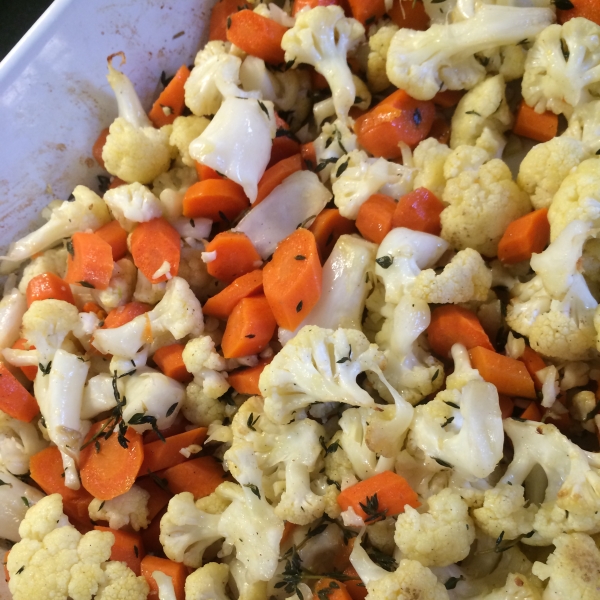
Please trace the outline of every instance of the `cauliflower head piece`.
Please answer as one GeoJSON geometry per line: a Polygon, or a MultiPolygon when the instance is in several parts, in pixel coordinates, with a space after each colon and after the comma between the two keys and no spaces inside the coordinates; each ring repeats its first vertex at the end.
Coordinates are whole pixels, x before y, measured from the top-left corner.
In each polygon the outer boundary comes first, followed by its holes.
{"type": "Polygon", "coordinates": [[[391,85],[386,72],[386,64],[389,48],[393,37],[399,28],[396,24],[390,23],[382,26],[373,34],[369,38],[369,47],[370,51],[368,55],[367,70],[367,80],[371,91],[375,93],[383,91],[391,85]]]}

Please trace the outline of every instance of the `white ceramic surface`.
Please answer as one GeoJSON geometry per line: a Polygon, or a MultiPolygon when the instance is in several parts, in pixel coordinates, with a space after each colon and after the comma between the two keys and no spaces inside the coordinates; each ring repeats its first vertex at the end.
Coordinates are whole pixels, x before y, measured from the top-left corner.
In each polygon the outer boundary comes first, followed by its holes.
{"type": "MultiPolygon", "coordinates": [[[[115,52],[124,51],[128,62],[121,68],[132,80],[145,106],[149,108],[157,91],[161,70],[172,75],[181,64],[190,64],[203,39],[213,0],[56,0],[0,65],[0,254],[4,253],[9,243],[38,224],[40,210],[54,198],[67,199],[76,184],[82,183],[96,190],[97,175],[103,173],[92,158],[91,148],[100,130],[109,125],[116,115],[116,106],[106,79],[106,57],[115,52]]],[[[4,577],[0,575],[0,600],[8,600],[10,596],[4,582],[4,577]]]]}

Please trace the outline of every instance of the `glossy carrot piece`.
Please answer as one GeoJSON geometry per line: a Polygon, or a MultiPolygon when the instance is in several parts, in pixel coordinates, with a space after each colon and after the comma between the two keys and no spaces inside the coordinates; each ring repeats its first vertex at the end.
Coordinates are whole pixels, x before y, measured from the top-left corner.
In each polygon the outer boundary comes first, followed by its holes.
{"type": "Polygon", "coordinates": [[[202,308],[203,314],[214,316],[225,321],[233,311],[236,305],[244,298],[258,294],[263,291],[263,270],[255,270],[239,277],[217,294],[208,299],[202,308]]]}
{"type": "Polygon", "coordinates": [[[392,228],[392,222],[397,203],[390,197],[383,194],[374,194],[367,199],[361,206],[358,213],[356,221],[356,226],[360,233],[366,240],[380,244],[392,228]]]}
{"type": "Polygon", "coordinates": [[[111,552],[110,560],[125,562],[130,569],[138,576],[141,574],[141,562],[145,555],[145,550],[142,538],[140,533],[131,532],[123,530],[117,530],[102,526],[94,526],[95,530],[113,533],[115,541],[112,547],[111,552]]]}
{"type": "Polygon", "coordinates": [[[26,292],[27,306],[30,307],[33,302],[49,299],[61,300],[69,303],[75,305],[75,303],[70,286],[62,279],[55,274],[49,272],[37,275],[30,280],[27,286],[26,292]]]}
{"type": "Polygon", "coordinates": [[[392,221],[392,227],[402,227],[435,235],[439,235],[441,231],[441,220],[440,216],[445,207],[443,203],[431,192],[425,188],[421,187],[401,197],[396,205],[392,221]]]}
{"type": "Polygon", "coordinates": [[[310,9],[314,8],[318,6],[326,6],[337,5],[340,3],[336,0],[294,0],[293,5],[292,16],[296,16],[298,12],[299,12],[305,8],[310,9]]]}
{"type": "Polygon", "coordinates": [[[115,220],[108,223],[94,232],[110,245],[112,250],[113,261],[117,261],[124,257],[128,252],[127,242],[128,232],[115,220]]]}
{"type": "Polygon", "coordinates": [[[92,147],[92,154],[97,163],[104,169],[105,165],[102,156],[102,151],[109,133],[109,128],[102,129],[92,147]]]}
{"type": "Polygon", "coordinates": [[[153,354],[153,360],[161,372],[167,376],[182,383],[188,383],[193,379],[193,375],[188,371],[184,363],[182,355],[185,346],[183,344],[175,343],[160,348],[153,354]]]}
{"type": "Polygon", "coordinates": [[[340,215],[338,208],[326,208],[319,213],[311,225],[308,229],[314,234],[320,257],[322,262],[326,261],[338,240],[341,235],[356,233],[357,229],[355,222],[340,215]]]}
{"type": "Polygon", "coordinates": [[[352,599],[346,588],[345,584],[334,579],[328,578],[320,578],[315,585],[314,591],[313,600],[320,600],[325,597],[329,600],[352,600],[352,599]]]}
{"type": "MultiPolygon", "coordinates": [[[[167,506],[169,501],[173,495],[168,489],[163,488],[168,486],[160,487],[154,477],[147,475],[149,476],[138,477],[135,484],[148,492],[150,495],[148,502],[148,520],[152,522],[159,513],[167,506]]],[[[155,475],[156,479],[161,480],[160,476],[155,475]]],[[[140,469],[140,475],[144,473],[143,469],[140,469]]],[[[149,552],[153,550],[148,547],[149,552]]],[[[148,446],[149,444],[144,445],[148,446]]]]}
{"type": "Polygon", "coordinates": [[[227,231],[218,234],[207,245],[205,249],[206,253],[216,252],[215,258],[207,263],[207,270],[209,274],[218,279],[227,282],[231,282],[243,275],[259,268],[262,264],[262,260],[249,238],[245,234],[240,232],[227,231]]]}
{"type": "Polygon", "coordinates": [[[230,228],[232,222],[245,210],[250,206],[248,199],[240,185],[230,180],[210,178],[198,182],[189,187],[183,198],[183,213],[186,218],[206,218],[230,228]]]}
{"type": "Polygon", "coordinates": [[[155,278],[155,274],[167,261],[170,266],[170,275],[174,277],[178,273],[181,251],[181,240],[178,232],[166,219],[160,217],[143,223],[139,223],[131,234],[131,252],[134,263],[153,284],[168,280],[165,273],[155,278]]]}
{"type": "Polygon", "coordinates": [[[516,264],[526,260],[530,260],[533,253],[541,253],[550,241],[550,225],[548,219],[548,208],[543,208],[534,211],[510,223],[506,229],[498,245],[498,258],[506,264],[516,264]]]}
{"type": "Polygon", "coordinates": [[[148,304],[135,301],[111,310],[105,318],[103,327],[107,329],[120,327],[134,319],[134,318],[151,310],[152,306],[148,304]]]}
{"type": "Polygon", "coordinates": [[[519,418],[532,421],[541,421],[542,415],[538,405],[535,401],[531,401],[523,412],[519,418]]]}
{"type": "Polygon", "coordinates": [[[27,422],[31,422],[39,413],[39,407],[36,400],[14,376],[4,364],[0,362],[0,409],[11,417],[20,421],[27,422]]]}
{"type": "Polygon", "coordinates": [[[154,126],[159,128],[165,125],[172,124],[176,118],[182,114],[185,107],[184,87],[185,83],[189,77],[190,71],[186,65],[182,65],[162,92],[154,103],[148,115],[154,126]]]}
{"type": "Polygon", "coordinates": [[[67,253],[67,271],[64,279],[66,283],[75,284],[100,290],[107,289],[111,278],[114,264],[111,245],[95,233],[78,232],[73,234],[71,241],[72,252],[67,253]]]}
{"type": "Polygon", "coordinates": [[[257,198],[252,206],[256,206],[266,198],[269,194],[289,176],[298,171],[302,170],[303,166],[302,156],[299,153],[278,162],[270,168],[266,170],[258,184],[257,198]]]}
{"type": "Polygon", "coordinates": [[[542,357],[534,350],[529,346],[525,345],[525,350],[519,359],[525,366],[533,380],[536,389],[541,390],[543,386],[542,382],[536,374],[537,372],[546,368],[546,363],[542,357]]]}
{"type": "Polygon", "coordinates": [[[242,9],[251,7],[243,0],[219,0],[213,7],[210,14],[209,31],[209,41],[218,40],[225,42],[227,41],[227,21],[230,16],[242,9]]]}
{"type": "Polygon", "coordinates": [[[253,395],[261,395],[259,387],[259,379],[266,365],[270,363],[272,358],[268,359],[262,359],[256,366],[246,368],[238,369],[229,373],[228,382],[235,391],[242,394],[253,395]]]}
{"type": "Polygon", "coordinates": [[[430,19],[425,11],[423,2],[411,0],[394,0],[392,9],[387,12],[391,19],[398,27],[424,31],[429,27],[430,19]]]}
{"type": "Polygon", "coordinates": [[[548,141],[557,135],[558,127],[558,116],[550,111],[539,113],[529,106],[522,100],[517,111],[515,122],[513,128],[513,133],[520,136],[529,138],[539,142],[544,142],[548,141]]]}
{"type": "Polygon", "coordinates": [[[201,427],[166,438],[164,442],[160,440],[153,442],[144,444],[144,460],[139,471],[142,475],[148,473],[154,473],[169,468],[186,461],[189,458],[185,456],[179,451],[193,445],[202,446],[207,436],[207,428],[201,427]]]}
{"type": "Polygon", "coordinates": [[[177,494],[186,491],[190,492],[197,499],[204,497],[212,493],[222,482],[226,480],[226,475],[219,461],[211,456],[206,456],[190,460],[165,470],[161,475],[167,482],[169,488],[172,493],[177,494]]]}

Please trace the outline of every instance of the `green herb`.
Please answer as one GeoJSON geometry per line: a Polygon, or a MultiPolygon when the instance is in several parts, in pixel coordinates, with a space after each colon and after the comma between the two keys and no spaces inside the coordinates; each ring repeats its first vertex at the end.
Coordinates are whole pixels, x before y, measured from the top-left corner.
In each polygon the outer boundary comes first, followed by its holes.
{"type": "Polygon", "coordinates": [[[255,427],[254,427],[260,418],[259,414],[255,419],[253,413],[250,413],[250,414],[247,420],[247,426],[250,430],[255,431],[256,431],[255,427]]]}
{"type": "MultiPolygon", "coordinates": [[[[143,413],[136,413],[129,419],[128,424],[131,425],[138,425],[151,424],[152,429],[163,443],[167,443],[164,437],[158,428],[157,424],[157,420],[154,416],[143,413]]],[[[122,420],[119,424],[120,430],[123,425],[122,434],[123,432],[123,439],[125,439],[124,435],[127,429],[122,420]]],[[[119,441],[124,448],[127,448],[127,446],[122,444],[120,438],[119,441]]]]}
{"type": "Polygon", "coordinates": [[[315,170],[317,173],[323,170],[328,164],[332,164],[337,162],[338,158],[334,157],[329,158],[325,159],[318,164],[315,170]]]}
{"type": "Polygon", "coordinates": [[[95,289],[95,286],[92,284],[86,281],[80,281],[76,283],[78,283],[83,287],[91,289],[95,289]]]}
{"type": "Polygon", "coordinates": [[[570,10],[574,8],[574,4],[569,0],[554,0],[554,3],[558,10],[570,10]]]}
{"type": "Polygon", "coordinates": [[[96,439],[94,443],[95,447],[96,453],[99,453],[101,449],[100,442],[96,439]]]}
{"type": "Polygon", "coordinates": [[[25,496],[21,496],[21,499],[25,506],[28,508],[31,506],[29,501],[25,496]]]}
{"type": "Polygon", "coordinates": [[[137,546],[138,545],[134,545],[134,551],[136,558],[139,558],[139,550],[137,546]]]}
{"type": "Polygon", "coordinates": [[[245,337],[249,339],[251,339],[255,338],[255,334],[247,334],[245,337]]]}
{"type": "Polygon", "coordinates": [[[302,255],[296,255],[294,258],[299,261],[302,260],[306,260],[306,257],[302,255]]]}
{"type": "Polygon", "coordinates": [[[149,471],[148,472],[149,475],[155,483],[162,489],[166,491],[170,492],[167,479],[159,477],[159,476],[149,471]]]}
{"type": "Polygon", "coordinates": [[[458,582],[464,579],[463,576],[459,576],[461,577],[452,577],[448,579],[444,585],[447,590],[454,590],[458,582]]]}
{"type": "Polygon", "coordinates": [[[345,172],[349,165],[349,160],[351,159],[347,159],[346,161],[339,166],[336,172],[336,178],[338,178],[345,172]]]}
{"type": "Polygon", "coordinates": [[[105,500],[104,502],[103,500],[98,509],[98,511],[101,511],[105,504],[105,500]]]}
{"type": "Polygon", "coordinates": [[[565,61],[568,61],[570,56],[570,52],[569,48],[564,39],[561,38],[561,50],[565,61]]]}
{"type": "Polygon", "coordinates": [[[365,25],[368,26],[372,25],[375,22],[376,18],[374,15],[365,20],[365,25]]]}
{"type": "Polygon", "coordinates": [[[297,313],[301,312],[303,306],[303,302],[302,300],[297,304],[296,309],[296,311],[297,313]]]}
{"type": "Polygon", "coordinates": [[[348,356],[343,357],[335,362],[337,363],[335,364],[343,364],[351,360],[351,357],[352,349],[350,345],[348,356]]]}
{"type": "Polygon", "coordinates": [[[195,228],[195,221],[192,219],[190,219],[189,222],[192,228],[195,228]]]}
{"type": "Polygon", "coordinates": [[[414,123],[417,127],[421,124],[422,120],[422,116],[420,111],[417,107],[414,111],[413,116],[413,121],[414,123]]]}
{"type": "Polygon", "coordinates": [[[219,209],[218,213],[221,219],[224,223],[226,225],[230,225],[230,222],[226,215],[220,210],[219,209]]]}
{"type": "Polygon", "coordinates": [[[481,114],[477,112],[474,110],[469,110],[471,111],[466,111],[466,113],[464,114],[475,115],[481,117],[481,114]]]}
{"type": "Polygon", "coordinates": [[[375,563],[388,572],[392,572],[396,570],[398,566],[397,563],[393,557],[380,551],[373,549],[367,551],[369,556],[375,563]]]}
{"type": "Polygon", "coordinates": [[[228,17],[226,23],[226,28],[228,29],[230,28],[232,23],[231,18],[232,17],[228,17]]]}
{"type": "Polygon", "coordinates": [[[387,269],[391,266],[393,262],[393,258],[388,255],[386,255],[376,259],[376,263],[383,269],[387,269]]]}
{"type": "Polygon", "coordinates": [[[367,524],[372,523],[384,519],[387,513],[387,509],[380,510],[378,498],[376,493],[372,496],[367,496],[365,504],[359,502],[359,506],[360,506],[367,516],[363,521],[367,524]]]}
{"type": "Polygon", "coordinates": [[[444,403],[445,403],[449,406],[456,409],[460,409],[459,405],[456,404],[452,402],[448,401],[444,401],[444,403]]]}
{"type": "Polygon", "coordinates": [[[292,60],[286,62],[285,65],[286,70],[291,68],[294,64],[296,59],[292,59],[292,60]]]}
{"type": "Polygon", "coordinates": [[[74,250],[72,242],[73,241],[69,239],[68,241],[67,239],[66,246],[67,251],[74,259],[74,250]]]}
{"type": "Polygon", "coordinates": [[[129,371],[122,374],[118,376],[118,379],[128,376],[131,376],[135,374],[136,373],[136,369],[133,369],[129,371]]]}
{"type": "Polygon", "coordinates": [[[110,183],[110,179],[108,176],[102,175],[98,175],[97,177],[98,181],[98,186],[101,197],[109,189],[110,183]]]}
{"type": "Polygon", "coordinates": [[[306,534],[306,539],[309,539],[318,535],[319,535],[324,532],[327,527],[329,526],[329,522],[324,522],[313,528],[309,528],[309,529],[306,534]]]}
{"type": "Polygon", "coordinates": [[[10,487],[12,487],[12,484],[10,483],[8,483],[2,480],[0,480],[0,487],[6,485],[10,487]]]}
{"type": "Polygon", "coordinates": [[[43,374],[44,376],[49,375],[49,374],[51,370],[52,361],[49,361],[46,366],[45,366],[40,363],[39,362],[38,366],[40,370],[43,374]]]}
{"type": "Polygon", "coordinates": [[[454,418],[453,415],[452,417],[447,418],[445,422],[440,426],[443,428],[444,428],[448,425],[453,422],[454,418]]]}
{"type": "Polygon", "coordinates": [[[166,413],[166,417],[167,417],[171,416],[177,407],[178,405],[177,401],[176,403],[173,403],[168,409],[166,413]]]}
{"type": "Polygon", "coordinates": [[[22,566],[16,573],[16,575],[18,575],[22,573],[24,571],[25,567],[26,566],[22,566]]]}
{"type": "Polygon", "coordinates": [[[437,378],[439,374],[439,368],[434,374],[431,380],[431,382],[434,382],[437,378]]]}
{"type": "Polygon", "coordinates": [[[452,469],[453,467],[454,466],[447,462],[442,459],[436,457],[432,457],[437,463],[443,467],[452,469]]]}
{"type": "Polygon", "coordinates": [[[265,113],[268,118],[270,118],[269,112],[267,108],[264,103],[260,100],[257,100],[258,103],[261,110],[265,113]]]}

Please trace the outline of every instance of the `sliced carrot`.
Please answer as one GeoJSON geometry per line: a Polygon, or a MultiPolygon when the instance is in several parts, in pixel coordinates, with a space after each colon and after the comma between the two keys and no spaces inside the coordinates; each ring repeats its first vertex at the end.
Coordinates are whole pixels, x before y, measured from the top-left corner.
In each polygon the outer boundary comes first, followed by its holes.
{"type": "Polygon", "coordinates": [[[131,252],[135,266],[153,283],[167,281],[166,273],[154,278],[155,273],[163,266],[164,262],[168,262],[170,266],[170,276],[176,276],[178,272],[180,259],[180,236],[176,229],[164,218],[160,217],[137,225],[131,235],[131,252]]]}
{"type": "Polygon", "coordinates": [[[220,292],[206,301],[202,308],[203,314],[217,317],[223,320],[227,319],[237,304],[244,298],[258,294],[263,291],[263,274],[262,270],[255,270],[236,279],[229,285],[220,292]]]}
{"type": "Polygon", "coordinates": [[[92,154],[97,163],[104,169],[105,165],[102,156],[102,151],[109,133],[109,128],[103,128],[97,138],[92,147],[92,154]]]}
{"type": "Polygon", "coordinates": [[[516,135],[529,138],[540,142],[544,142],[548,141],[557,135],[558,125],[558,116],[551,111],[547,111],[540,114],[530,107],[522,100],[518,108],[513,130],[516,135]]]}
{"type": "Polygon", "coordinates": [[[349,0],[349,3],[353,18],[359,21],[361,24],[366,25],[367,21],[372,22],[381,18],[386,13],[385,0],[349,0]]]}
{"type": "Polygon", "coordinates": [[[416,30],[426,30],[429,26],[430,19],[425,11],[423,2],[412,0],[394,0],[393,7],[387,12],[392,21],[401,28],[406,28],[416,30]]]}
{"type": "Polygon", "coordinates": [[[311,87],[314,91],[321,91],[329,89],[329,85],[325,77],[320,73],[315,70],[314,67],[309,67],[308,71],[310,75],[311,87]]]}
{"type": "Polygon", "coordinates": [[[284,51],[281,46],[281,40],[287,28],[273,20],[246,9],[230,15],[228,22],[227,35],[227,40],[248,54],[260,58],[266,62],[275,65],[284,63],[284,51]]]}
{"type": "Polygon", "coordinates": [[[272,358],[268,359],[263,359],[255,366],[236,370],[229,373],[228,382],[235,391],[242,394],[255,395],[261,395],[259,387],[259,378],[265,367],[265,366],[271,362],[272,358]]]}
{"type": "Polygon", "coordinates": [[[259,353],[266,348],[274,333],[277,325],[270,306],[265,296],[261,294],[243,299],[238,303],[229,317],[222,339],[221,347],[225,358],[233,358],[246,356],[259,353]]]}
{"type": "Polygon", "coordinates": [[[145,577],[150,589],[147,600],[159,600],[158,586],[152,575],[154,571],[159,571],[170,577],[171,577],[176,600],[185,600],[185,581],[187,574],[187,570],[183,563],[178,563],[165,558],[146,555],[141,562],[141,575],[145,577]]]}
{"type": "Polygon", "coordinates": [[[432,100],[435,104],[443,108],[450,108],[456,106],[464,94],[465,92],[461,90],[444,90],[436,94],[432,100]]]}
{"type": "Polygon", "coordinates": [[[365,600],[368,593],[366,587],[362,582],[355,568],[351,564],[342,572],[348,577],[353,578],[346,581],[345,584],[349,594],[353,600],[365,600]]]}
{"type": "Polygon", "coordinates": [[[429,342],[433,351],[442,358],[449,358],[451,347],[457,342],[469,349],[480,346],[493,352],[493,347],[489,339],[477,317],[472,311],[457,305],[444,305],[433,309],[431,316],[431,321],[427,331],[429,342]]]}
{"type": "Polygon", "coordinates": [[[270,159],[266,169],[268,169],[279,162],[285,159],[300,153],[300,144],[289,131],[289,126],[284,122],[286,127],[278,126],[275,139],[273,139],[270,159]]]}
{"type": "MultiPolygon", "coordinates": [[[[120,434],[114,431],[107,441],[104,436],[100,436],[81,450],[80,459],[80,474],[83,487],[87,490],[96,498],[103,500],[109,500],[127,492],[134,483],[144,458],[144,447],[141,435],[129,426],[124,436],[127,441],[127,448],[124,448],[118,440],[122,438],[120,434]]],[[[105,423],[99,421],[92,426],[86,438],[85,443],[91,440],[104,427],[105,423]]]]}
{"type": "Polygon", "coordinates": [[[193,379],[193,375],[188,371],[183,360],[182,354],[185,346],[183,344],[175,343],[160,348],[153,354],[153,360],[161,372],[167,376],[182,383],[188,383],[193,379]]]}
{"type": "Polygon", "coordinates": [[[145,551],[141,534],[133,532],[121,530],[117,530],[102,526],[94,526],[95,530],[113,533],[115,540],[111,550],[110,560],[125,562],[130,569],[138,576],[141,574],[141,564],[142,560],[145,555],[145,551]]]}
{"type": "Polygon", "coordinates": [[[27,306],[30,307],[33,302],[43,300],[50,299],[61,300],[70,303],[74,305],[75,303],[70,286],[62,279],[53,273],[50,272],[37,275],[30,280],[27,286],[26,292],[27,306]]]}
{"type": "Polygon", "coordinates": [[[534,350],[529,346],[526,345],[523,354],[518,358],[525,366],[533,380],[534,385],[537,390],[541,390],[543,386],[543,383],[536,374],[539,371],[546,368],[546,364],[542,357],[534,350]]]}
{"type": "Polygon", "coordinates": [[[450,122],[443,116],[437,114],[433,122],[429,133],[429,137],[433,137],[439,142],[443,144],[448,144],[450,138],[451,128],[450,122]]]}
{"type": "Polygon", "coordinates": [[[173,493],[176,494],[186,491],[192,493],[195,499],[207,496],[213,492],[227,478],[219,460],[210,456],[206,456],[190,460],[165,470],[161,475],[167,482],[169,490],[173,493]]]}
{"type": "Polygon", "coordinates": [[[160,440],[150,443],[144,444],[144,460],[140,469],[140,474],[153,473],[182,463],[189,459],[179,451],[193,445],[202,446],[207,436],[207,430],[204,426],[166,438],[164,442],[160,440]]]}
{"type": "Polygon", "coordinates": [[[257,205],[261,202],[279,185],[289,176],[298,171],[302,170],[303,166],[302,155],[299,153],[278,162],[270,168],[266,170],[258,184],[257,196],[253,206],[257,205]]]}
{"type": "Polygon", "coordinates": [[[110,245],[112,250],[113,261],[117,261],[124,257],[128,253],[127,241],[128,233],[116,220],[108,223],[94,232],[110,245]]]}
{"type": "Polygon", "coordinates": [[[372,523],[387,517],[403,513],[406,504],[416,509],[420,504],[417,494],[403,477],[391,471],[385,471],[346,488],[340,492],[337,498],[338,505],[345,511],[352,507],[355,513],[368,523],[372,523]]]}
{"type": "Polygon", "coordinates": [[[396,206],[396,202],[389,196],[382,194],[374,194],[367,199],[360,207],[356,221],[356,226],[363,237],[369,241],[380,244],[392,228],[392,220],[396,206]]]}
{"type": "Polygon", "coordinates": [[[250,7],[244,0],[219,0],[213,7],[210,15],[209,32],[209,41],[218,40],[225,42],[227,41],[227,22],[229,17],[241,9],[250,7]]]}
{"type": "Polygon", "coordinates": [[[320,298],[322,286],[322,268],[314,234],[307,229],[301,228],[296,230],[279,244],[273,255],[272,259],[264,268],[263,282],[265,295],[270,305],[278,325],[289,330],[294,330],[310,312],[320,298]]]}
{"type": "Polygon", "coordinates": [[[115,176],[111,179],[111,181],[108,189],[114,189],[123,185],[125,185],[128,183],[123,180],[115,176]]]}
{"type": "Polygon", "coordinates": [[[148,528],[141,530],[141,533],[144,546],[147,552],[156,556],[165,557],[163,547],[159,540],[160,532],[160,522],[162,518],[167,511],[167,505],[165,505],[152,520],[148,528]]]}
{"type": "MultiPolygon", "coordinates": [[[[136,481],[136,485],[147,491],[150,494],[147,506],[148,508],[148,520],[153,521],[156,516],[161,512],[163,508],[167,506],[169,501],[172,497],[172,495],[169,491],[158,485],[154,477],[150,476],[146,476],[144,477],[139,477],[136,481]]],[[[143,473],[142,468],[139,473],[143,473]]],[[[158,479],[161,479],[157,476],[154,476],[158,479]]]]}
{"type": "Polygon", "coordinates": [[[100,290],[107,289],[111,278],[114,264],[111,245],[95,233],[76,232],[71,239],[71,249],[68,254],[67,261],[67,271],[64,279],[66,283],[75,284],[100,290]]]}
{"type": "Polygon", "coordinates": [[[39,407],[36,400],[14,376],[3,363],[0,363],[0,410],[19,421],[30,422],[39,414],[39,407]]]}
{"type": "Polygon", "coordinates": [[[538,405],[535,401],[531,401],[523,412],[519,418],[532,421],[541,421],[542,417],[541,412],[538,405]]]}
{"type": "Polygon", "coordinates": [[[222,224],[229,228],[232,222],[243,211],[249,207],[250,203],[241,186],[235,182],[228,179],[216,179],[212,178],[200,181],[189,187],[184,196],[183,203],[183,213],[186,218],[205,218],[222,224]]]}
{"type": "Polygon", "coordinates": [[[352,600],[352,599],[346,588],[345,584],[334,579],[328,578],[321,578],[316,582],[314,590],[313,600],[322,600],[323,598],[327,598],[327,600],[352,600]]]}
{"type": "Polygon", "coordinates": [[[566,9],[557,9],[557,21],[559,24],[563,24],[572,18],[581,17],[585,18],[599,25],[600,25],[600,7],[597,0],[572,0],[571,3],[572,8],[566,9]]]}
{"type": "Polygon", "coordinates": [[[548,208],[543,208],[534,211],[510,223],[506,229],[498,245],[498,258],[506,264],[514,264],[531,259],[532,254],[542,252],[550,240],[550,227],[548,219],[548,208]]]}
{"type": "Polygon", "coordinates": [[[176,117],[181,116],[185,107],[184,86],[191,72],[186,65],[182,65],[161,93],[153,105],[148,115],[154,126],[158,128],[173,123],[176,117]]]}
{"type": "Polygon", "coordinates": [[[107,329],[119,327],[133,320],[134,318],[151,310],[152,306],[145,303],[134,301],[112,309],[105,318],[103,327],[107,329]]]}
{"type": "MultiPolygon", "coordinates": [[[[22,372],[30,381],[34,381],[37,374],[38,368],[37,366],[26,366],[24,367],[20,367],[22,372]]],[[[26,339],[20,338],[13,344],[12,348],[18,350],[34,350],[35,346],[30,345],[26,339]]]]}
{"type": "Polygon", "coordinates": [[[435,235],[439,235],[441,231],[441,223],[440,216],[445,207],[443,203],[431,192],[425,188],[421,187],[403,196],[398,200],[392,220],[392,227],[402,227],[435,235]]]}
{"type": "Polygon", "coordinates": [[[205,253],[216,252],[216,257],[207,264],[207,270],[209,274],[217,279],[227,282],[231,282],[243,275],[259,268],[262,264],[261,258],[250,240],[244,233],[228,231],[217,234],[207,245],[205,249],[205,253]]]}
{"type": "Polygon", "coordinates": [[[202,181],[209,179],[226,179],[226,178],[213,169],[196,161],[195,162],[195,166],[197,174],[199,180],[202,181]]]}
{"type": "Polygon", "coordinates": [[[532,379],[523,363],[515,359],[502,355],[483,347],[478,346],[469,350],[469,354],[473,368],[477,369],[484,380],[495,385],[500,394],[535,399],[536,393],[532,379]]]}
{"type": "Polygon", "coordinates": [[[512,414],[514,410],[514,403],[512,399],[506,395],[500,394],[499,397],[499,402],[501,413],[502,419],[509,418],[512,414]]]}
{"type": "Polygon", "coordinates": [[[428,135],[435,117],[435,106],[432,101],[422,101],[412,98],[403,90],[397,90],[361,117],[356,120],[355,129],[359,143],[374,156],[389,159],[398,159],[402,154],[398,143],[403,142],[413,148],[428,135]]]}
{"type": "Polygon", "coordinates": [[[340,3],[336,0],[294,0],[293,7],[292,16],[296,16],[298,12],[299,12],[305,8],[311,9],[320,6],[326,6],[337,5],[340,3]]]}
{"type": "Polygon", "coordinates": [[[92,313],[96,314],[101,321],[105,319],[107,315],[106,311],[103,310],[97,303],[93,302],[86,302],[82,308],[82,312],[92,313]]]}
{"type": "Polygon", "coordinates": [[[310,170],[314,170],[317,165],[316,151],[313,142],[308,142],[300,146],[300,153],[302,157],[304,163],[303,168],[310,170]]]}
{"type": "Polygon", "coordinates": [[[335,208],[323,209],[314,220],[309,229],[315,237],[320,257],[322,262],[326,261],[338,240],[341,235],[356,233],[357,229],[355,222],[340,215],[339,209],[335,208]]]}

